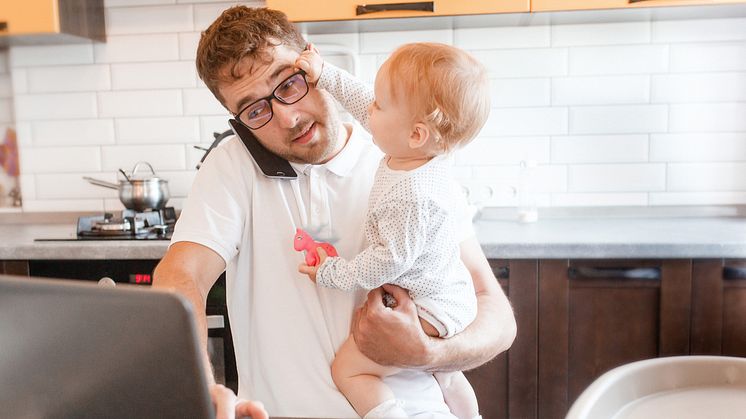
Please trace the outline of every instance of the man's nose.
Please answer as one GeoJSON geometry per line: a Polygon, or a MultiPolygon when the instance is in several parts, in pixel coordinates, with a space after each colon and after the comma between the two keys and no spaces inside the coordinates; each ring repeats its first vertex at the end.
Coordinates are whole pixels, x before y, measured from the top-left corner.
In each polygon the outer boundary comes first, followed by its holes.
{"type": "Polygon", "coordinates": [[[295,104],[288,105],[280,103],[272,103],[274,118],[277,119],[277,123],[283,128],[294,128],[298,123],[300,119],[300,115],[295,104]]]}

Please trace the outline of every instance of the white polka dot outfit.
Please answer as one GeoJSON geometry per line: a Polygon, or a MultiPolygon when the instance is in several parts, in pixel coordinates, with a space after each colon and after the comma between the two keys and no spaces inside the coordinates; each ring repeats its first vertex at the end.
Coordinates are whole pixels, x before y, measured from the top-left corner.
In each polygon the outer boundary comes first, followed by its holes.
{"type": "MultiPolygon", "coordinates": [[[[372,289],[387,283],[400,286],[408,290],[418,309],[418,314],[436,328],[442,337],[450,337],[464,329],[476,317],[477,305],[471,277],[461,260],[456,231],[458,212],[457,200],[464,198],[451,178],[449,161],[443,156],[433,159],[421,167],[408,171],[393,170],[388,167],[385,158],[380,163],[369,199],[365,228],[365,235],[369,246],[351,260],[336,257],[328,258],[317,271],[317,284],[348,291],[361,288],[372,289]]],[[[326,62],[317,87],[327,89],[367,130],[367,107],[374,100],[371,88],[326,62]]]]}

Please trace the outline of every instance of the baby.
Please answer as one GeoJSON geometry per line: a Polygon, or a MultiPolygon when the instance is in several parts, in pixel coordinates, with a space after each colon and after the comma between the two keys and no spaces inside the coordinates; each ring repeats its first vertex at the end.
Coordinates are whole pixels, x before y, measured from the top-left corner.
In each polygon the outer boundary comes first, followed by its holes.
{"type": "MultiPolygon", "coordinates": [[[[374,143],[386,154],[378,168],[369,199],[365,230],[368,247],[351,260],[327,256],[322,249],[317,266],[300,265],[299,270],[321,286],[350,291],[362,288],[369,290],[385,284],[394,284],[407,289],[416,306],[423,330],[428,336],[448,338],[465,329],[476,317],[477,303],[471,277],[460,257],[458,226],[462,224],[463,197],[450,176],[450,165],[446,157],[453,150],[466,144],[478,134],[490,113],[489,82],[485,68],[466,52],[444,44],[417,43],[405,45],[394,51],[377,73],[374,90],[323,60],[312,46],[299,57],[295,65],[307,73],[308,80],[329,91],[372,135],[374,143]]],[[[399,372],[398,368],[379,365],[362,354],[351,335],[338,351],[332,365],[332,376],[335,383],[359,414],[366,418],[406,417],[404,410],[381,378],[399,372]]],[[[435,374],[450,410],[460,418],[479,418],[476,396],[462,372],[435,374]]]]}

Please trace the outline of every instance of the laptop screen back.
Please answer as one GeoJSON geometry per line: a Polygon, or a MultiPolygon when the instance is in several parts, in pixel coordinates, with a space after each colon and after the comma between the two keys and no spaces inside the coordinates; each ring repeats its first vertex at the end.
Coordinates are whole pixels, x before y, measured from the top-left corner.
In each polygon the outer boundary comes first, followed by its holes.
{"type": "Polygon", "coordinates": [[[0,416],[18,418],[213,418],[213,414],[200,354],[196,328],[191,309],[186,300],[175,295],[133,287],[105,288],[84,282],[0,276],[0,410],[0,416]]]}

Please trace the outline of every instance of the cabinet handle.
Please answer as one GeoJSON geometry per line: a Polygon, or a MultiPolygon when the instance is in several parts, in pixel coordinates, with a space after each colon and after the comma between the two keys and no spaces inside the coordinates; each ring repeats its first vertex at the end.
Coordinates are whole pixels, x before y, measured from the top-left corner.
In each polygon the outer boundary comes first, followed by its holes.
{"type": "Polygon", "coordinates": [[[723,268],[723,275],[722,273],[724,279],[746,279],[746,267],[733,267],[727,266],[723,268]]]}
{"type": "Polygon", "coordinates": [[[390,11],[417,11],[434,12],[434,2],[428,2],[394,3],[367,5],[358,5],[356,8],[356,16],[372,13],[390,11]]]}
{"type": "Polygon", "coordinates": [[[503,279],[509,279],[510,275],[510,271],[509,267],[505,266],[501,267],[498,267],[493,269],[493,273],[498,280],[503,279]]]}
{"type": "Polygon", "coordinates": [[[8,23],[5,21],[0,21],[0,31],[7,31],[8,29],[8,23]]]}
{"type": "Polygon", "coordinates": [[[609,267],[568,267],[568,276],[573,279],[587,279],[610,278],[636,279],[649,280],[660,280],[661,274],[660,268],[631,268],[609,267]]]}

